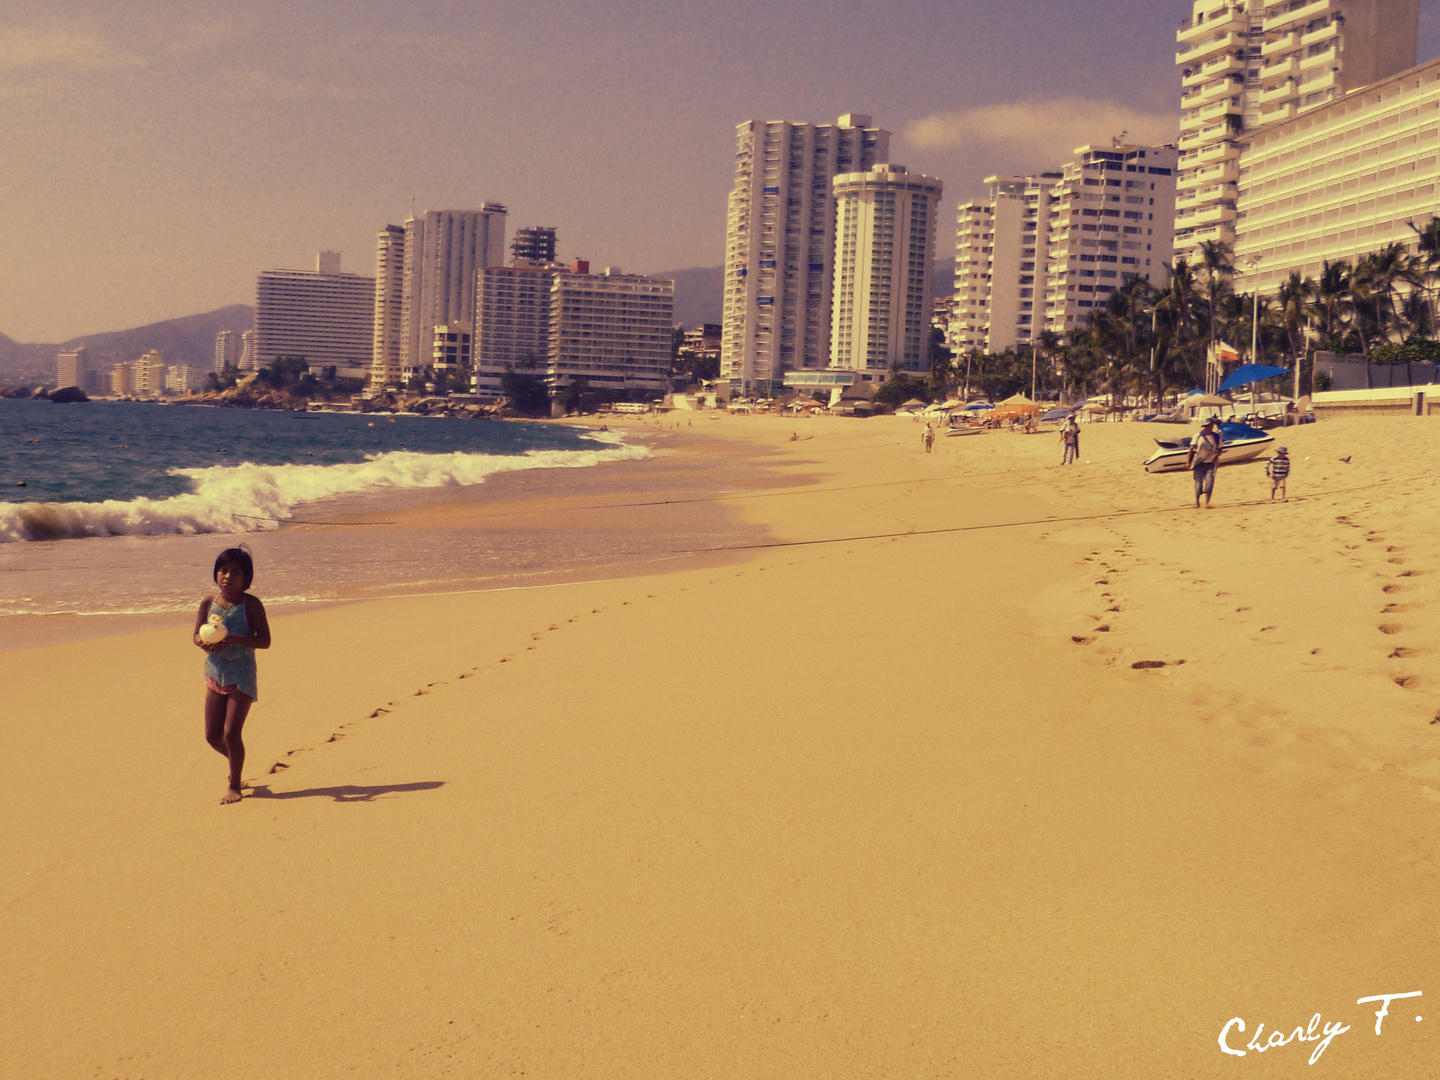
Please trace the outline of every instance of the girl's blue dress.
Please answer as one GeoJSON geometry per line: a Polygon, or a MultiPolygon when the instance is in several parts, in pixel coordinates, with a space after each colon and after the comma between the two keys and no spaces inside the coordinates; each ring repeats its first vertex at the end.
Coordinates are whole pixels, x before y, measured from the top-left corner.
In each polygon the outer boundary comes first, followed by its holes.
{"type": "MultiPolygon", "coordinates": [[[[206,655],[205,675],[220,687],[234,686],[253,701],[258,699],[257,668],[254,648],[241,646],[231,646],[206,655]]],[[[245,600],[228,607],[223,606],[223,601],[217,598],[211,602],[210,613],[220,615],[230,636],[251,636],[245,600]]]]}

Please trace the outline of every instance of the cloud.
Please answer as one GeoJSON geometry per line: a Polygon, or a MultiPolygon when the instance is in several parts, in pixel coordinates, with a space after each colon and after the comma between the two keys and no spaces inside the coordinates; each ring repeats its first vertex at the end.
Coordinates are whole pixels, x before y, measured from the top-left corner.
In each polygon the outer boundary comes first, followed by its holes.
{"type": "Polygon", "coordinates": [[[908,123],[904,133],[906,140],[923,150],[953,147],[967,148],[975,144],[1014,151],[1043,165],[1066,157],[1079,145],[1101,145],[1125,131],[1127,141],[1142,144],[1174,143],[1178,138],[1179,116],[1169,112],[1151,113],[1115,103],[1076,98],[1046,100],[1032,100],[983,106],[956,112],[931,115],[908,123]]]}
{"type": "Polygon", "coordinates": [[[256,69],[231,69],[220,72],[215,81],[230,97],[247,101],[353,101],[375,96],[375,92],[316,79],[299,78],[275,72],[256,69]]]}
{"type": "Polygon", "coordinates": [[[145,59],[118,49],[101,35],[87,28],[65,25],[58,22],[43,26],[0,26],[0,72],[34,72],[59,69],[78,70],[145,66],[145,59]]]}

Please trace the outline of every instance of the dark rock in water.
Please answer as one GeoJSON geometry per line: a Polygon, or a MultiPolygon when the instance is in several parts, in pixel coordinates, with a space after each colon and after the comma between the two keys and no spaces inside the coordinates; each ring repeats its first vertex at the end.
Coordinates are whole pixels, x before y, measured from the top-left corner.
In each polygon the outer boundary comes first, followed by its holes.
{"type": "Polygon", "coordinates": [[[71,386],[54,390],[48,395],[51,401],[57,403],[82,403],[90,400],[86,394],[78,387],[71,386]]]}
{"type": "Polygon", "coordinates": [[[24,479],[17,481],[15,486],[20,487],[28,487],[28,482],[24,479]]]}

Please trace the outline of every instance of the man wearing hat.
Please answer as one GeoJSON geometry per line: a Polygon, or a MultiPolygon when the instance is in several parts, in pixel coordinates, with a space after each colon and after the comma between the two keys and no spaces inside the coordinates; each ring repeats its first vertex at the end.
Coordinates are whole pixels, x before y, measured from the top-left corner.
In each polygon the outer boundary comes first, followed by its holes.
{"type": "Polygon", "coordinates": [[[1271,502],[1275,501],[1277,491],[1283,501],[1288,502],[1286,491],[1287,480],[1290,469],[1290,461],[1287,448],[1282,446],[1277,449],[1275,455],[1267,462],[1266,471],[1272,482],[1271,502]]]}
{"type": "Polygon", "coordinates": [[[1191,442],[1187,456],[1187,468],[1191,469],[1193,473],[1196,509],[1200,507],[1203,493],[1205,508],[1210,507],[1216,468],[1219,460],[1222,441],[1213,417],[1207,417],[1202,424],[1201,431],[1191,442]]]}

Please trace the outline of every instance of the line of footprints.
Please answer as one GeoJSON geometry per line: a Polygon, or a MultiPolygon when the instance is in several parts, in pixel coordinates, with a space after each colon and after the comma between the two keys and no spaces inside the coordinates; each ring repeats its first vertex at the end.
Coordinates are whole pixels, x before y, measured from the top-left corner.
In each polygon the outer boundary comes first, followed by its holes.
{"type": "MultiPolygon", "coordinates": [[[[1386,543],[1386,538],[1376,530],[1366,529],[1363,536],[1364,543],[1382,544],[1387,566],[1375,572],[1382,579],[1381,592],[1388,600],[1380,610],[1381,616],[1391,616],[1414,611],[1416,605],[1397,598],[1410,591],[1416,583],[1414,579],[1421,577],[1426,572],[1415,568],[1391,569],[1407,566],[1402,547],[1386,543]]],[[[1398,669],[1390,675],[1391,681],[1401,688],[1414,690],[1419,688],[1419,678],[1412,673],[1398,669]]],[[[1397,642],[1388,655],[1389,660],[1403,660],[1412,659],[1421,655],[1422,649],[1397,642]]],[[[1401,623],[1387,620],[1379,623],[1375,629],[1388,637],[1401,637],[1409,628],[1401,623]]],[[[1363,529],[1346,514],[1335,518],[1336,524],[1355,529],[1363,529]]],[[[1429,723],[1440,724],[1440,710],[1429,723]]],[[[1347,549],[1356,550],[1362,545],[1346,545],[1347,549]]]]}
{"type": "MultiPolygon", "coordinates": [[[[347,737],[348,730],[367,720],[377,719],[403,707],[403,700],[393,700],[376,707],[363,719],[341,724],[323,743],[289,750],[282,759],[273,763],[267,772],[277,774],[290,768],[289,758],[317,749],[327,743],[335,743],[347,737]]],[[[555,633],[587,616],[582,613],[570,617],[562,623],[555,623],[540,631],[531,632],[523,651],[532,651],[539,647],[547,634],[555,633]]],[[[723,575],[708,582],[709,586],[719,584],[727,577],[740,578],[753,573],[763,573],[767,568],[763,566],[753,566],[736,572],[723,575]]],[[[438,688],[449,685],[449,681],[441,680],[417,688],[409,697],[421,697],[430,695],[438,688]]],[[[456,680],[467,680],[479,674],[480,665],[457,674],[456,680]]],[[[517,653],[501,656],[495,663],[504,664],[517,661],[517,653]]],[[[590,609],[588,616],[600,615],[608,609],[603,607],[590,609]]],[[[640,600],[623,600],[619,606],[627,607],[640,600]]],[[[660,594],[647,594],[644,599],[655,600],[660,594]]],[[[680,586],[679,592],[688,592],[691,586],[680,586]]],[[[796,560],[786,565],[796,565],[800,560],[796,560]]]]}
{"type": "MultiPolygon", "coordinates": [[[[1098,624],[1087,634],[1071,635],[1070,640],[1077,645],[1088,645],[1098,640],[1097,635],[1112,632],[1108,616],[1121,614],[1122,609],[1114,593],[1108,590],[1099,593],[1100,601],[1109,604],[1100,615],[1091,616],[1098,624]]],[[[1093,584],[1103,587],[1112,585],[1112,578],[1124,573],[1124,569],[1105,560],[1101,551],[1092,551],[1082,561],[1088,563],[1097,562],[1102,574],[1093,584]]],[[[1186,659],[1150,659],[1135,660],[1129,665],[1132,670],[1150,670],[1186,664],[1186,659]]],[[[1124,539],[1113,554],[1120,557],[1128,556],[1129,539],[1124,539]]]]}

